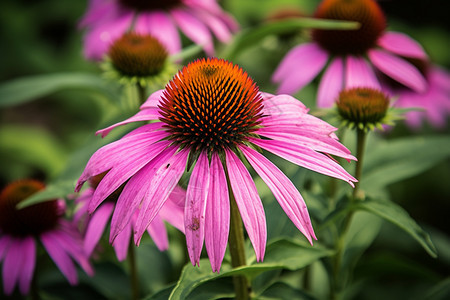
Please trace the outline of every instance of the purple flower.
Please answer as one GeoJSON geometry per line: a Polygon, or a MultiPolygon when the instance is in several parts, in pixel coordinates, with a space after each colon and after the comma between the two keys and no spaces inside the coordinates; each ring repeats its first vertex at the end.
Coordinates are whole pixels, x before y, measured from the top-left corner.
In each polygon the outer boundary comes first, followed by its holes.
{"type": "Polygon", "coordinates": [[[425,61],[425,68],[420,68],[427,80],[428,88],[423,92],[417,92],[406,87],[397,84],[393,84],[391,80],[382,80],[383,89],[389,92],[392,97],[398,98],[394,105],[403,108],[417,108],[422,110],[410,111],[405,114],[406,122],[411,128],[416,129],[420,128],[423,120],[428,120],[429,123],[436,128],[442,128],[446,125],[448,116],[450,115],[450,74],[440,67],[433,65],[429,65],[425,61]]]}
{"type": "MultiPolygon", "coordinates": [[[[74,219],[85,223],[84,249],[87,255],[90,256],[98,243],[111,217],[115,207],[115,203],[118,197],[117,192],[114,193],[93,212],[92,215],[88,215],[88,207],[93,195],[95,191],[95,187],[89,187],[76,200],[78,207],[74,219]]],[[[158,249],[161,251],[167,250],[169,245],[167,233],[164,222],[166,221],[184,233],[184,224],[183,220],[184,208],[184,203],[186,192],[180,187],[175,187],[168,199],[157,215],[147,229],[148,233],[153,240],[158,249]]],[[[122,261],[126,259],[135,222],[139,211],[137,209],[131,220],[119,234],[115,237],[113,245],[118,260],[122,261]]]]}
{"type": "Polygon", "coordinates": [[[75,225],[61,218],[65,209],[64,200],[52,200],[29,206],[20,210],[16,209],[16,205],[29,196],[44,188],[42,183],[32,180],[21,180],[13,183],[6,187],[0,195],[0,262],[3,261],[2,277],[5,294],[10,295],[17,284],[22,294],[28,294],[33,277],[36,263],[37,240],[41,241],[45,249],[71,285],[77,284],[77,271],[73,259],[81,266],[87,274],[93,275],[93,270],[82,248],[82,238],[75,225]]]}
{"type": "Polygon", "coordinates": [[[135,116],[100,131],[103,136],[117,126],[136,121],[154,121],[133,131],[119,140],[103,147],[93,154],[77,183],[78,191],[86,180],[102,172],[109,170],[95,191],[90,206],[91,212],[116,189],[128,180],[117,202],[112,221],[113,236],[119,234],[133,214],[139,208],[134,237],[138,244],[143,233],[161,209],[187,168],[192,170],[187,190],[184,217],[187,246],[192,265],[198,264],[204,241],[213,271],[219,271],[226,248],[229,233],[230,205],[229,192],[233,193],[244,224],[259,261],[263,260],[266,243],[266,223],[264,210],[254,182],[244,163],[245,159],[266,183],[290,219],[309,241],[316,239],[304,200],[292,182],[268,159],[257,150],[264,149],[303,167],[349,182],[352,186],[357,180],[328,155],[335,155],[350,160],[355,159],[345,147],[337,141],[334,127],[323,121],[308,114],[308,109],[299,101],[287,95],[276,96],[260,92],[253,80],[238,66],[222,59],[210,58],[195,61],[183,68],[169,83],[165,89],[153,93],[135,116]]]}
{"type": "Polygon", "coordinates": [[[375,74],[374,68],[394,80],[419,93],[425,92],[427,88],[427,82],[418,69],[404,58],[426,60],[427,56],[422,47],[415,41],[406,35],[398,32],[385,32],[386,25],[385,16],[376,2],[372,0],[351,1],[337,0],[323,0],[316,11],[315,17],[320,18],[356,21],[360,22],[360,28],[356,30],[331,30],[315,29],[312,33],[312,42],[299,45],[292,49],[283,59],[273,75],[272,80],[279,85],[278,92],[293,94],[309,83],[325,68],[324,73],[320,82],[317,97],[317,106],[322,107],[330,107],[336,100],[340,90],[353,87],[366,87],[381,90],[380,83],[375,74]]]}
{"type": "Polygon", "coordinates": [[[167,0],[163,1],[145,0],[91,0],[87,11],[79,25],[86,29],[84,53],[87,59],[100,60],[107,51],[112,42],[134,27],[135,32],[143,34],[150,34],[159,39],[167,48],[170,54],[178,53],[182,47],[178,28],[190,39],[201,46],[209,54],[214,53],[212,33],[221,41],[226,43],[231,37],[231,32],[237,30],[238,26],[232,17],[224,12],[215,0],[167,0]]]}

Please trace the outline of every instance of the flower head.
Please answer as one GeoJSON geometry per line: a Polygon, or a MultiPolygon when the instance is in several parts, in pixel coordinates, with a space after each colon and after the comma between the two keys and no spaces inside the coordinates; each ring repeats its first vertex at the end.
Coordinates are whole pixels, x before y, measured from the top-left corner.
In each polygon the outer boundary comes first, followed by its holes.
{"type": "Polygon", "coordinates": [[[232,31],[236,30],[238,26],[232,17],[224,12],[215,0],[167,0],[163,1],[129,0],[91,0],[87,11],[80,24],[86,31],[84,53],[87,58],[93,60],[101,60],[108,50],[111,44],[125,33],[131,30],[141,34],[150,34],[157,38],[168,50],[170,54],[178,53],[181,49],[181,40],[177,28],[183,32],[186,36],[197,44],[201,45],[208,54],[214,53],[212,33],[222,42],[230,41],[232,31]]]}
{"type": "Polygon", "coordinates": [[[355,21],[360,22],[360,28],[356,30],[333,30],[317,29],[312,31],[312,41],[295,47],[284,58],[273,75],[272,80],[279,85],[278,91],[282,93],[295,93],[314,79],[329,62],[320,82],[317,97],[317,106],[322,107],[331,107],[342,89],[363,86],[380,90],[381,86],[374,69],[407,87],[418,92],[424,92],[427,88],[427,81],[420,72],[408,59],[427,60],[427,55],[419,44],[403,33],[385,31],[386,25],[385,17],[381,9],[375,0],[323,0],[316,11],[315,16],[321,18],[355,21]]]}
{"type": "Polygon", "coordinates": [[[71,285],[77,283],[77,271],[72,259],[76,261],[88,274],[92,275],[93,271],[82,248],[81,241],[81,235],[76,231],[76,227],[62,218],[64,211],[64,202],[57,200],[52,200],[28,206],[22,209],[17,209],[17,204],[45,187],[42,183],[34,180],[23,180],[12,183],[4,188],[0,195],[0,261],[3,261],[3,282],[5,294],[10,295],[13,291],[15,286],[18,285],[22,294],[27,294],[33,277],[36,261],[36,239],[40,239],[45,249],[67,279],[71,285]]]}
{"type": "Polygon", "coordinates": [[[113,231],[118,234],[131,214],[139,208],[135,229],[135,241],[139,242],[144,231],[158,213],[188,166],[193,165],[187,190],[184,217],[185,233],[190,260],[194,265],[198,264],[204,241],[213,271],[219,271],[228,240],[230,215],[229,193],[233,193],[245,227],[256,253],[257,260],[261,261],[264,256],[266,240],[266,224],[264,210],[254,182],[243,161],[247,160],[269,187],[288,216],[309,241],[316,238],[303,198],[290,180],[262,154],[254,149],[264,149],[299,165],[324,174],[345,180],[352,185],[356,180],[328,155],[336,155],[349,160],[354,158],[346,148],[338,142],[334,133],[336,129],[325,122],[308,114],[308,110],[301,102],[287,95],[276,96],[259,92],[258,87],[240,67],[222,59],[210,58],[192,62],[182,69],[163,90],[153,93],[141,107],[141,111],[129,119],[99,131],[103,136],[116,126],[141,120],[154,120],[155,122],[140,127],[119,140],[100,149],[91,157],[77,184],[77,190],[89,178],[110,169],[94,193],[91,210],[97,206],[120,185],[127,181],[117,203],[112,222],[113,231]]]}
{"type": "MultiPolygon", "coordinates": [[[[87,214],[88,210],[89,204],[97,187],[106,173],[104,172],[89,179],[90,187],[84,191],[76,200],[78,205],[78,209],[75,214],[75,219],[84,223],[85,230],[84,241],[84,249],[86,254],[90,256],[93,252],[110,220],[119,197],[124,188],[124,184],[111,194],[107,198],[91,215],[87,214]]],[[[176,187],[170,195],[167,201],[153,221],[147,228],[148,233],[160,251],[167,250],[169,245],[167,233],[164,221],[168,222],[184,233],[183,218],[183,210],[186,191],[180,187],[176,187]]],[[[138,211],[136,211],[129,223],[126,226],[115,238],[113,242],[113,247],[119,261],[125,260],[127,256],[131,238],[138,211]]]]}
{"type": "Polygon", "coordinates": [[[105,71],[106,77],[117,80],[122,83],[129,83],[134,84],[138,83],[142,86],[155,86],[160,89],[173,75],[176,71],[176,65],[170,61],[168,52],[165,46],[157,39],[150,35],[140,34],[133,32],[125,33],[125,34],[113,42],[110,47],[105,62],[101,65],[105,71]]]}
{"type": "Polygon", "coordinates": [[[367,88],[352,88],[341,91],[336,104],[338,112],[343,123],[351,128],[355,127],[365,131],[372,130],[376,127],[381,128],[383,124],[387,124],[387,120],[386,116],[389,108],[389,99],[386,94],[378,90],[367,88]]]}

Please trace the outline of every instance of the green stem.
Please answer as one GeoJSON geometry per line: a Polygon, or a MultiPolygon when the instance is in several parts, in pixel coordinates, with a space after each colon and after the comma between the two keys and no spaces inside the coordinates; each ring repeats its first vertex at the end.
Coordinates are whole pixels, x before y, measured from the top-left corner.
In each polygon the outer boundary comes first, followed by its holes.
{"type": "MultiPolygon", "coordinates": [[[[229,246],[231,257],[231,264],[233,268],[241,266],[246,265],[245,248],[245,244],[243,228],[242,221],[234,196],[230,188],[229,187],[230,195],[230,225],[229,246]]],[[[244,276],[234,276],[233,281],[236,295],[236,299],[241,300],[245,300],[249,299],[249,284],[247,278],[244,276]]]]}
{"type": "Polygon", "coordinates": [[[40,299],[39,294],[37,282],[37,278],[38,262],[36,262],[36,264],[32,280],[31,282],[30,297],[33,300],[38,300],[40,299]]]}
{"type": "Polygon", "coordinates": [[[136,85],[138,92],[139,106],[143,104],[147,99],[148,98],[147,91],[146,87],[141,85],[142,84],[138,83],[136,85]]]}
{"type": "Polygon", "coordinates": [[[130,282],[132,295],[131,299],[135,300],[139,299],[139,285],[138,278],[136,261],[135,252],[135,247],[132,240],[131,239],[129,246],[128,255],[128,259],[130,270],[130,282]]]}
{"type": "MultiPolygon", "coordinates": [[[[343,221],[342,231],[338,239],[335,247],[336,249],[336,255],[334,256],[333,273],[333,277],[331,289],[331,299],[339,299],[342,288],[342,284],[340,280],[341,276],[340,275],[342,260],[344,252],[345,238],[349,229],[354,212],[351,210],[347,215],[343,221]]],[[[366,139],[367,133],[363,130],[357,129],[357,145],[356,156],[357,160],[355,170],[355,178],[359,180],[355,185],[352,196],[350,200],[353,203],[361,198],[359,194],[359,185],[361,180],[363,159],[364,155],[366,139]]]]}
{"type": "Polygon", "coordinates": [[[353,198],[355,199],[359,197],[358,193],[361,180],[363,160],[365,148],[366,135],[367,136],[366,132],[363,130],[358,129],[357,132],[357,151],[356,156],[358,160],[356,163],[355,176],[358,181],[358,182],[355,183],[355,187],[353,191],[353,198]]]}

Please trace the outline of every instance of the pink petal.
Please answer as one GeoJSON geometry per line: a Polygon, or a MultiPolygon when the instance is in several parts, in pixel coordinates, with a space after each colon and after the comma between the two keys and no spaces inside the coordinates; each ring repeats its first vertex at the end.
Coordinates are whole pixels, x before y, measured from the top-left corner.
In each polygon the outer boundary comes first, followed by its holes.
{"type": "MultiPolygon", "coordinates": [[[[188,151],[182,150],[167,160],[160,160],[156,166],[156,172],[149,184],[150,187],[144,199],[136,222],[135,235],[135,242],[138,246],[143,233],[164,204],[172,191],[175,187],[184,172],[188,155],[188,151]]],[[[169,147],[166,151],[170,149],[169,147]]]]}
{"type": "Polygon", "coordinates": [[[21,293],[24,295],[28,294],[30,288],[30,284],[32,281],[34,274],[35,267],[36,261],[36,245],[35,241],[33,237],[29,236],[30,237],[26,237],[22,240],[22,244],[21,249],[23,251],[22,262],[22,269],[19,276],[19,285],[21,293]]]}
{"type": "Polygon", "coordinates": [[[128,30],[131,25],[133,16],[132,12],[129,13],[109,21],[103,23],[97,26],[92,30],[88,31],[84,39],[84,54],[86,58],[93,60],[101,60],[105,54],[106,55],[109,50],[110,45],[118,38],[124,34],[128,30]]]}
{"type": "Polygon", "coordinates": [[[22,270],[23,265],[23,261],[25,253],[21,250],[25,250],[22,247],[22,238],[11,238],[10,245],[8,251],[6,252],[3,264],[3,273],[2,273],[4,289],[4,293],[7,295],[11,295],[17,282],[19,281],[19,277],[22,270]]]}
{"type": "Polygon", "coordinates": [[[283,127],[290,127],[295,128],[300,131],[312,131],[328,135],[332,133],[338,129],[332,126],[328,123],[320,119],[308,114],[304,113],[305,114],[283,114],[279,116],[273,115],[267,115],[262,118],[262,125],[268,127],[280,128],[283,127]]]}
{"type": "Polygon", "coordinates": [[[346,71],[345,88],[358,87],[367,87],[377,89],[381,89],[380,85],[371,67],[363,57],[348,56],[346,62],[346,71]]]}
{"type": "Polygon", "coordinates": [[[214,34],[221,42],[227,42],[232,38],[231,33],[226,24],[224,21],[211,14],[204,11],[194,8],[189,12],[193,15],[194,15],[206,25],[214,34]]]}
{"type": "Polygon", "coordinates": [[[383,48],[391,52],[400,56],[408,57],[426,60],[428,59],[427,55],[421,45],[410,37],[402,33],[396,32],[387,32],[378,39],[378,45],[383,48]]]}
{"type": "Polygon", "coordinates": [[[109,202],[105,202],[99,207],[91,217],[89,221],[88,225],[84,239],[84,250],[87,256],[91,256],[92,253],[99,241],[111,216],[112,212],[114,208],[114,203],[109,202]]]}
{"type": "Polygon", "coordinates": [[[178,9],[171,10],[171,14],[174,19],[178,25],[185,35],[197,44],[202,46],[207,54],[211,55],[214,53],[212,37],[207,27],[197,19],[184,10],[178,9]]]}
{"type": "Polygon", "coordinates": [[[312,81],[323,68],[328,60],[328,53],[314,43],[307,44],[303,44],[293,49],[282,62],[273,75],[273,81],[281,83],[278,89],[278,93],[292,94],[303,88],[307,84],[312,81]]]}
{"type": "Polygon", "coordinates": [[[130,247],[131,240],[132,228],[131,223],[128,223],[125,227],[115,238],[113,244],[112,244],[116,254],[117,258],[119,261],[123,261],[126,259],[129,247],[130,247]]]}
{"type": "Polygon", "coordinates": [[[164,222],[163,221],[159,215],[157,215],[150,224],[147,229],[147,231],[151,237],[157,247],[160,251],[163,251],[168,249],[169,245],[168,237],[164,222]]]}
{"type": "Polygon", "coordinates": [[[317,172],[326,175],[341,179],[348,182],[352,186],[354,186],[353,182],[357,181],[354,177],[349,174],[345,169],[329,157],[308,148],[302,147],[293,142],[290,143],[285,141],[263,140],[253,138],[249,140],[256,145],[273,153],[293,163],[317,172]]]}
{"type": "Polygon", "coordinates": [[[287,215],[295,225],[305,236],[312,245],[312,238],[316,239],[306,205],[299,192],[293,184],[280,170],[261,154],[250,148],[242,145],[240,148],[251,165],[268,186],[283,209],[287,215]]]}
{"type": "Polygon", "coordinates": [[[162,94],[163,96],[164,89],[163,89],[152,93],[145,102],[141,105],[140,109],[142,110],[145,109],[154,108],[158,108],[158,106],[161,100],[162,94]]]}
{"type": "Polygon", "coordinates": [[[161,209],[159,213],[162,219],[166,221],[173,226],[185,234],[184,219],[184,209],[186,196],[186,192],[182,187],[176,186],[165,203],[161,209]]]}
{"type": "Polygon", "coordinates": [[[351,155],[349,150],[335,139],[331,138],[330,136],[321,134],[311,131],[301,131],[294,127],[287,127],[282,130],[279,128],[271,126],[272,127],[263,127],[258,130],[258,134],[274,140],[279,140],[289,142],[296,141],[296,143],[304,147],[320,152],[342,157],[348,160],[355,160],[355,157],[351,155]]]}
{"type": "Polygon", "coordinates": [[[12,238],[8,235],[2,235],[4,236],[0,236],[0,262],[2,261],[9,248],[12,238]]]}
{"type": "Polygon", "coordinates": [[[150,188],[150,183],[159,165],[169,159],[175,152],[177,148],[167,148],[171,143],[167,141],[164,141],[154,144],[154,150],[160,153],[151,161],[133,176],[130,179],[122,191],[117,201],[111,222],[110,243],[114,241],[115,237],[120,233],[131,220],[136,210],[139,206],[143,198],[147,195],[150,188]]]}
{"type": "Polygon", "coordinates": [[[303,114],[309,111],[303,103],[293,97],[289,95],[283,95],[285,94],[275,96],[267,93],[260,93],[264,101],[263,104],[264,105],[263,110],[263,115],[278,116],[290,114],[303,114]]]}
{"type": "Polygon", "coordinates": [[[134,151],[123,152],[122,155],[127,158],[127,161],[120,163],[116,162],[117,165],[112,168],[102,179],[97,187],[89,204],[89,212],[92,213],[102,201],[103,201],[112,193],[116,190],[133,175],[141,169],[159,154],[163,151],[167,143],[156,143],[145,147],[134,149],[134,151]]]}
{"type": "Polygon", "coordinates": [[[115,128],[122,125],[128,124],[133,122],[144,121],[157,120],[160,116],[157,108],[148,108],[148,109],[140,110],[138,113],[131,117],[121,122],[112,125],[104,129],[99,130],[95,133],[97,134],[101,134],[102,138],[109,134],[110,131],[115,128]]]}
{"type": "Polygon", "coordinates": [[[172,54],[178,53],[181,49],[181,42],[179,34],[173,22],[165,12],[161,11],[154,11],[143,14],[138,15],[135,27],[135,31],[141,33],[148,34],[152,35],[160,40],[162,44],[166,46],[169,53],[172,54]]]}
{"type": "Polygon", "coordinates": [[[205,217],[205,244],[206,248],[213,272],[219,272],[226,249],[229,234],[230,218],[230,210],[229,193],[225,173],[218,154],[213,153],[211,158],[210,175],[210,182],[205,217]]]}
{"type": "Polygon", "coordinates": [[[210,174],[208,158],[206,152],[202,151],[193,169],[187,189],[185,211],[185,229],[187,248],[191,262],[194,266],[199,264],[200,257],[203,245],[205,230],[205,213],[210,181],[210,174]]]}
{"type": "Polygon", "coordinates": [[[114,166],[127,160],[129,155],[138,153],[147,147],[151,147],[151,144],[167,136],[167,134],[163,130],[158,132],[149,132],[125,137],[119,140],[104,146],[98,150],[92,155],[87,164],[76,185],[75,191],[79,192],[84,182],[91,177],[109,170],[114,166]],[[124,157],[123,153],[127,153],[128,155],[124,157]]]}
{"type": "Polygon", "coordinates": [[[411,64],[405,60],[382,50],[372,49],[368,51],[368,55],[372,63],[381,71],[388,76],[406,86],[418,92],[425,92],[427,88],[427,84],[425,79],[419,71],[411,64]]]}
{"type": "Polygon", "coordinates": [[[323,108],[331,107],[335,102],[338,96],[339,92],[343,89],[344,81],[344,69],[343,62],[342,58],[338,57],[333,59],[323,75],[319,85],[317,99],[317,106],[323,108]]]}
{"type": "Polygon", "coordinates": [[[240,160],[233,152],[226,150],[226,163],[231,187],[243,222],[251,242],[255,251],[257,262],[262,261],[264,257],[267,235],[265,214],[263,206],[254,182],[250,174],[244,165],[240,160]]]}
{"type": "Polygon", "coordinates": [[[55,240],[53,235],[48,233],[41,234],[41,239],[42,243],[50,256],[55,263],[63,274],[67,279],[71,285],[75,285],[77,282],[77,271],[70,257],[62,247],[57,240],[55,240]]]}

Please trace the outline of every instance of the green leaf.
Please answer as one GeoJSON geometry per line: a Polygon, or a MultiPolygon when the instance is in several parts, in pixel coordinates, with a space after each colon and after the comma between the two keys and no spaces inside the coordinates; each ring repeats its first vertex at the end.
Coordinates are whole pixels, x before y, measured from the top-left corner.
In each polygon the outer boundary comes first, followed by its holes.
{"type": "Polygon", "coordinates": [[[403,208],[393,202],[373,199],[370,198],[354,204],[354,208],[364,210],[374,214],[395,225],[402,229],[417,241],[432,257],[437,257],[437,252],[435,247],[431,240],[430,236],[415,222],[403,208]]]}
{"type": "Polygon", "coordinates": [[[293,299],[304,300],[311,300],[316,299],[305,292],[301,290],[296,289],[288,284],[281,282],[276,282],[267,288],[258,298],[262,300],[289,300],[293,299]]]}
{"type": "Polygon", "coordinates": [[[247,48],[256,45],[266,36],[274,34],[279,34],[307,28],[330,29],[350,30],[359,29],[359,23],[357,22],[330,20],[312,18],[297,18],[295,19],[290,19],[263,25],[258,26],[258,27],[245,30],[235,36],[235,37],[231,44],[226,48],[221,56],[229,59],[234,57],[237,53],[241,52],[247,48]]]}
{"type": "Polygon", "coordinates": [[[379,140],[376,146],[373,150],[368,149],[361,182],[362,189],[371,192],[375,192],[379,189],[385,186],[416,175],[421,173],[448,157],[450,157],[450,139],[446,136],[432,136],[430,137],[416,137],[385,141],[379,140]]]}
{"type": "Polygon", "coordinates": [[[18,204],[16,208],[21,209],[31,205],[46,201],[57,199],[64,198],[68,195],[74,193],[75,182],[71,180],[69,181],[58,181],[47,185],[45,189],[38,192],[34,194],[18,204]]]}
{"type": "Polygon", "coordinates": [[[281,239],[270,243],[267,247],[266,255],[263,263],[256,263],[232,269],[229,264],[223,264],[220,274],[213,273],[211,269],[209,259],[204,259],[200,260],[200,267],[194,267],[188,264],[183,270],[181,276],[169,299],[186,299],[193,290],[199,286],[207,282],[224,277],[239,275],[243,275],[249,277],[253,277],[263,272],[270,270],[279,269],[298,270],[314,262],[323,257],[333,255],[333,251],[318,245],[312,246],[304,242],[293,239],[281,239]]]}
{"type": "Polygon", "coordinates": [[[107,82],[97,75],[86,73],[58,73],[56,74],[49,74],[33,76],[16,79],[3,83],[0,87],[0,107],[4,107],[21,104],[65,89],[79,89],[84,90],[99,91],[112,97],[115,97],[107,83],[107,82]]]}
{"type": "Polygon", "coordinates": [[[27,164],[39,169],[51,176],[60,171],[64,167],[67,156],[66,150],[58,140],[48,132],[42,129],[23,126],[7,125],[3,125],[0,129],[0,138],[1,142],[0,146],[1,160],[12,160],[27,164]]]}

